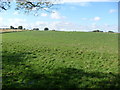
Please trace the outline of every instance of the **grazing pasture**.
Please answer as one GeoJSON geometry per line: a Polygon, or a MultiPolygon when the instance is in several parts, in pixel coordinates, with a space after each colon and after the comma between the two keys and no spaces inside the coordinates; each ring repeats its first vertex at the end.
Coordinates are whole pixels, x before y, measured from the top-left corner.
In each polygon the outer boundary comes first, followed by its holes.
{"type": "Polygon", "coordinates": [[[43,88],[48,89],[57,88],[61,89],[66,88],[112,88],[110,87],[116,88],[120,87],[118,83],[119,81],[118,74],[118,34],[114,33],[91,32],[69,32],[49,31],[26,31],[22,32],[18,32],[6,33],[0,34],[0,36],[2,36],[2,68],[3,84],[3,88],[43,88]]]}

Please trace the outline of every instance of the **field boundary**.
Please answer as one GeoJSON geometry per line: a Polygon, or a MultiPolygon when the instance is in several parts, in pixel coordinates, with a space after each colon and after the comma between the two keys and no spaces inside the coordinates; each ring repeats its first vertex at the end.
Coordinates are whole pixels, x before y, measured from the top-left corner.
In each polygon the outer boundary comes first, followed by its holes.
{"type": "Polygon", "coordinates": [[[15,32],[25,31],[27,30],[15,29],[0,29],[0,33],[4,33],[15,32]]]}

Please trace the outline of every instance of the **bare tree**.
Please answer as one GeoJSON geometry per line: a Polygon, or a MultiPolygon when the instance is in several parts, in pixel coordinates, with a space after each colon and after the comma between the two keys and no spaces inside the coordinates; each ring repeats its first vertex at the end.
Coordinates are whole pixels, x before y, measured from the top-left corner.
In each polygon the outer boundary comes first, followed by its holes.
{"type": "MultiPolygon", "coordinates": [[[[28,13],[32,11],[36,11],[36,12],[40,10],[44,10],[48,12],[51,12],[51,10],[57,8],[52,6],[55,6],[59,4],[61,0],[16,0],[16,4],[17,8],[16,6],[15,10],[21,10],[26,12],[24,13],[28,13]]],[[[9,9],[11,5],[9,4],[11,4],[10,0],[4,0],[7,2],[3,2],[0,0],[1,1],[0,4],[0,10],[8,10],[9,9]]]]}
{"type": "Polygon", "coordinates": [[[0,1],[0,11],[9,9],[10,8],[10,4],[9,0],[4,1],[4,2],[1,0],[0,1]]]}

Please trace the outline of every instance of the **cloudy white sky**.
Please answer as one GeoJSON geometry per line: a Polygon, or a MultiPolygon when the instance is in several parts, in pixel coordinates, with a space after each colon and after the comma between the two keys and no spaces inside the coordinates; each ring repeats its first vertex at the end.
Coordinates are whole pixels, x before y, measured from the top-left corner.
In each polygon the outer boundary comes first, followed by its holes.
{"type": "Polygon", "coordinates": [[[118,0],[84,0],[84,3],[83,0],[63,0],[61,4],[59,5],[57,10],[54,10],[53,9],[54,13],[49,13],[45,11],[40,11],[37,13],[37,17],[32,14],[28,14],[28,15],[18,11],[14,10],[15,6],[15,2],[12,2],[12,7],[8,11],[0,12],[0,28],[6,28],[11,26],[17,27],[20,25],[24,26],[23,27],[28,29],[39,28],[42,30],[46,27],[50,28],[48,29],[53,29],[61,31],[92,31],[98,29],[103,31],[107,31],[111,30],[117,32],[118,30],[118,0]]]}

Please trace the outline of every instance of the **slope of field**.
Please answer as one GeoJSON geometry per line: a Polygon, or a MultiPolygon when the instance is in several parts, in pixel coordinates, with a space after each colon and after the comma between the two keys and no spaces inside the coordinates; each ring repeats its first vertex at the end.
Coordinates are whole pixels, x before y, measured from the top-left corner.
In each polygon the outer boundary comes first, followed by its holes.
{"type": "Polygon", "coordinates": [[[118,76],[118,35],[113,33],[104,33],[82,32],[67,32],[47,31],[28,31],[24,32],[20,32],[8,33],[1,34],[2,36],[2,49],[3,71],[3,88],[37,88],[44,88],[48,89],[55,88],[97,88],[116,87],[119,87],[118,82],[119,81],[118,76]]]}

